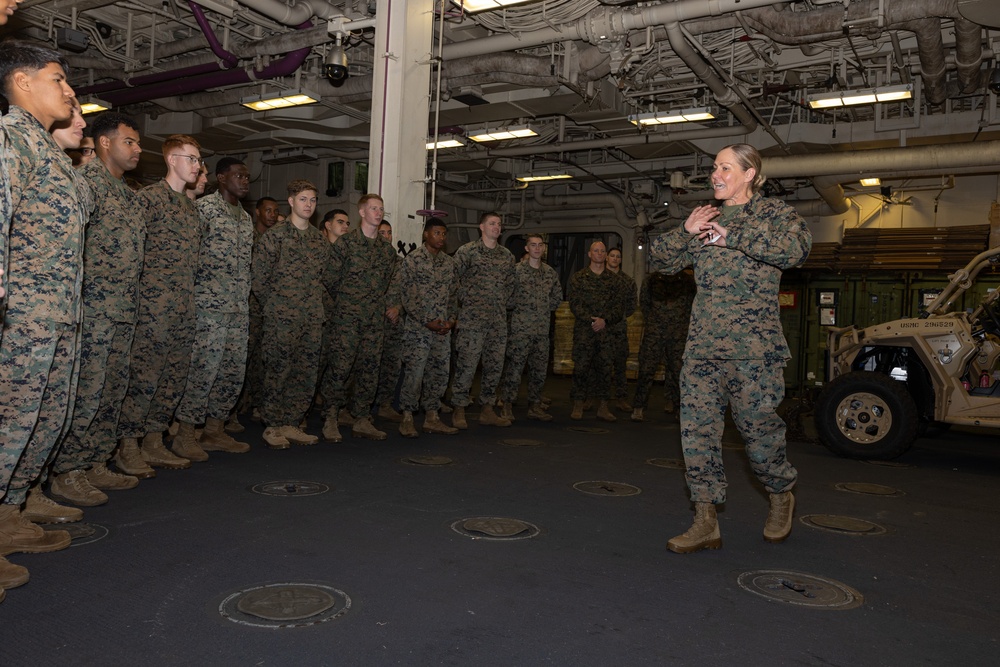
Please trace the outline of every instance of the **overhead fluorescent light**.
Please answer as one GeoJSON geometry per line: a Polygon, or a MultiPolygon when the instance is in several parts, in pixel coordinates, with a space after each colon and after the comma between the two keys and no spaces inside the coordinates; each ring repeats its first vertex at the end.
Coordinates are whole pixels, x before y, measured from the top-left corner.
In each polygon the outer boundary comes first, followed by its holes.
{"type": "Polygon", "coordinates": [[[439,136],[437,142],[430,140],[426,143],[426,149],[428,150],[448,148],[456,148],[465,146],[465,142],[463,138],[458,135],[447,135],[439,136]]]}
{"type": "Polygon", "coordinates": [[[516,180],[526,183],[543,181],[567,179],[573,178],[572,174],[563,173],[549,172],[547,173],[540,173],[521,176],[517,176],[516,180]]]}
{"type": "Polygon", "coordinates": [[[881,182],[880,178],[864,178],[860,179],[860,185],[867,187],[871,187],[880,186],[881,182]]]}
{"type": "Polygon", "coordinates": [[[461,8],[468,13],[473,13],[494,10],[507,6],[522,4],[533,0],[451,0],[452,3],[461,8]]]}
{"type": "Polygon", "coordinates": [[[504,140],[538,136],[538,132],[534,128],[529,125],[518,125],[516,126],[504,127],[493,130],[488,129],[478,130],[468,132],[468,138],[478,142],[484,142],[504,140]]]}
{"type": "Polygon", "coordinates": [[[316,103],[320,101],[320,95],[301,89],[285,91],[279,91],[242,97],[240,103],[244,106],[256,111],[264,111],[316,103]]]}
{"type": "Polygon", "coordinates": [[[628,117],[629,121],[638,126],[644,126],[685,122],[692,122],[710,120],[715,118],[709,107],[703,107],[677,111],[653,112],[638,114],[633,114],[628,117]]]}
{"type": "Polygon", "coordinates": [[[89,96],[80,101],[82,115],[86,115],[91,113],[95,113],[108,110],[112,108],[112,104],[103,100],[92,96],[89,96]]]}
{"type": "Polygon", "coordinates": [[[810,95],[806,96],[809,106],[814,109],[834,108],[844,106],[905,100],[913,98],[913,84],[901,84],[899,85],[888,86],[852,91],[839,91],[810,95]]]}

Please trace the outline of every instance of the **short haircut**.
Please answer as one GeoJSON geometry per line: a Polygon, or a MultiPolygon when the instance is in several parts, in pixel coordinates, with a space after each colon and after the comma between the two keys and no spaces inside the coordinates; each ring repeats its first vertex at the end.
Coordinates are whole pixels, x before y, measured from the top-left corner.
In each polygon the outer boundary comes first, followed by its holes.
{"type": "Polygon", "coordinates": [[[392,229],[392,224],[385,220],[383,220],[379,223],[378,227],[386,226],[392,229]]]}
{"type": "Polygon", "coordinates": [[[215,169],[215,175],[218,176],[227,172],[232,167],[238,165],[246,166],[244,162],[234,157],[227,156],[220,159],[217,163],[215,169]]]}
{"type": "Polygon", "coordinates": [[[371,200],[376,199],[384,204],[384,200],[379,194],[369,193],[364,195],[359,199],[358,203],[358,207],[362,206],[371,200]]]}
{"type": "Polygon", "coordinates": [[[332,210],[325,214],[322,219],[321,223],[325,223],[332,220],[337,214],[343,215],[349,217],[348,213],[345,210],[337,208],[332,210]]]}
{"type": "Polygon", "coordinates": [[[607,251],[609,255],[612,252],[616,251],[621,255],[623,255],[622,251],[620,248],[617,247],[613,248],[612,248],[607,251]]]}
{"type": "Polygon", "coordinates": [[[162,146],[162,153],[165,159],[172,153],[180,149],[185,145],[190,145],[200,150],[201,147],[197,140],[188,135],[182,134],[175,134],[167,137],[162,146]]]}
{"type": "Polygon", "coordinates": [[[139,128],[135,120],[131,117],[118,112],[109,111],[100,114],[93,120],[89,127],[92,135],[96,142],[101,136],[114,137],[119,131],[119,127],[123,125],[133,130],[138,134],[139,128]]]}
{"type": "Polygon", "coordinates": [[[257,210],[261,209],[265,203],[270,202],[277,204],[277,200],[269,196],[265,196],[258,199],[255,206],[257,210]]]}
{"type": "Polygon", "coordinates": [[[497,217],[500,221],[504,220],[503,219],[499,212],[493,211],[483,213],[480,217],[478,225],[484,224],[488,217],[497,217]]]}
{"type": "Polygon", "coordinates": [[[318,194],[318,188],[310,181],[303,179],[297,179],[290,182],[287,187],[288,195],[289,197],[293,197],[307,190],[311,190],[318,194]]]}
{"type": "Polygon", "coordinates": [[[69,67],[65,59],[56,51],[40,43],[14,39],[0,40],[0,84],[5,95],[10,98],[10,87],[13,75],[18,72],[24,72],[33,74],[53,63],[58,64],[68,73],[69,67]]]}
{"type": "Polygon", "coordinates": [[[444,220],[440,218],[435,217],[431,217],[426,220],[423,231],[426,232],[435,227],[443,228],[447,230],[447,226],[444,220]]]}
{"type": "Polygon", "coordinates": [[[529,233],[524,237],[527,244],[531,239],[536,238],[543,243],[546,243],[545,239],[542,234],[538,233],[529,233]]]}

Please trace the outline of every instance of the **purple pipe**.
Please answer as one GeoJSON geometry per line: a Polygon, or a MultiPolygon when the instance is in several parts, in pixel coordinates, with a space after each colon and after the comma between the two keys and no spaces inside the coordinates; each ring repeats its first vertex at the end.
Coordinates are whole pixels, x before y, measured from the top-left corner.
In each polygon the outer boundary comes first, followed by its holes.
{"type": "Polygon", "coordinates": [[[212,29],[207,19],[201,6],[190,0],[188,4],[198,24],[202,30],[214,54],[227,64],[229,69],[236,67],[239,62],[238,57],[224,49],[212,29]]]}
{"type": "MultiPolygon", "coordinates": [[[[273,61],[267,66],[251,73],[244,69],[234,69],[240,60],[236,56],[224,50],[211,29],[200,6],[193,2],[188,2],[213,51],[228,66],[223,70],[217,62],[137,77],[128,81],[104,83],[77,89],[77,95],[98,94],[117,107],[165,97],[189,94],[204,91],[213,88],[290,75],[300,68],[312,49],[308,47],[290,52],[280,59],[273,61]]],[[[313,27],[312,20],[294,27],[301,30],[313,27]]]]}

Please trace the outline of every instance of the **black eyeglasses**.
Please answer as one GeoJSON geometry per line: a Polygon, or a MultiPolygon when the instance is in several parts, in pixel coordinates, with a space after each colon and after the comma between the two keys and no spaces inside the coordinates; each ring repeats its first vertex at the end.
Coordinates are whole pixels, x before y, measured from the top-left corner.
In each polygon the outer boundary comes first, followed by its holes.
{"type": "Polygon", "coordinates": [[[92,156],[96,154],[95,148],[91,147],[81,147],[79,150],[82,156],[92,156]]]}

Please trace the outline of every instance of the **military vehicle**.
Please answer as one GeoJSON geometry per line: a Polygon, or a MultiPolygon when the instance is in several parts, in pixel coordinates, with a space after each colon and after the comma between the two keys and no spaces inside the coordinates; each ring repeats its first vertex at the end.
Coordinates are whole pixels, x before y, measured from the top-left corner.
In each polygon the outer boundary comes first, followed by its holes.
{"type": "Polygon", "coordinates": [[[952,310],[962,296],[970,292],[982,270],[1000,265],[1000,246],[977,255],[965,268],[949,276],[949,283],[918,317],[900,319],[859,329],[853,326],[828,329],[829,365],[827,383],[816,402],[814,416],[820,440],[831,450],[846,457],[866,459],[891,459],[903,454],[930,425],[965,425],[1000,429],[1000,374],[997,364],[1000,353],[1000,290],[990,290],[976,307],[956,312],[952,310]]]}

